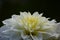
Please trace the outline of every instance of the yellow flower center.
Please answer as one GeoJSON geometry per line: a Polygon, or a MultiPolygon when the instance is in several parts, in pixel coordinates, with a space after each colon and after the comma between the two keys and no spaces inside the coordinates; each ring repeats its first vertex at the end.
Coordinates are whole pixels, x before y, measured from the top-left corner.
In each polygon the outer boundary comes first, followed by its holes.
{"type": "Polygon", "coordinates": [[[25,34],[29,34],[28,35],[31,33],[35,35],[37,34],[39,32],[45,32],[45,29],[42,29],[42,25],[44,25],[45,21],[44,22],[42,18],[44,17],[40,18],[38,15],[38,17],[33,15],[25,15],[21,18],[23,19],[20,19],[20,23],[22,23],[24,29],[23,29],[25,34]],[[36,34],[35,34],[35,33],[36,33],[36,34]]]}
{"type": "Polygon", "coordinates": [[[32,16],[24,17],[22,21],[22,22],[25,27],[27,27],[27,31],[26,29],[24,33],[29,35],[30,33],[30,32],[34,35],[37,34],[37,31],[35,31],[36,27],[38,23],[39,22],[38,17],[35,17],[31,15],[32,16]],[[32,31],[33,29],[33,32],[30,31],[32,31]]]}
{"type": "Polygon", "coordinates": [[[24,18],[22,21],[24,25],[26,21],[27,26],[30,28],[34,29],[38,23],[38,18],[31,15],[32,16],[24,17],[24,18]]]}

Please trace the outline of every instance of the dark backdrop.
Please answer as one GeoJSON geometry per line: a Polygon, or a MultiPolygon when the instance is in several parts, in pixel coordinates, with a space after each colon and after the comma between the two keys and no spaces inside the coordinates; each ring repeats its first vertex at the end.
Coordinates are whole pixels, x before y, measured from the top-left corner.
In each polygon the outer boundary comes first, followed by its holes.
{"type": "Polygon", "coordinates": [[[44,13],[44,16],[49,17],[52,19],[56,19],[59,23],[60,19],[60,2],[57,0],[56,1],[54,0],[50,1],[52,0],[0,0],[0,26],[2,26],[3,25],[1,21],[2,21],[11,17],[12,14],[19,14],[20,11],[28,11],[26,12],[30,11],[32,13],[36,11],[38,11],[40,13],[44,13]]]}
{"type": "MultiPolygon", "coordinates": [[[[49,17],[52,19],[56,19],[58,23],[60,20],[60,1],[56,0],[51,0],[53,1],[49,0],[0,0],[0,28],[3,24],[2,25],[2,21],[6,19],[11,18],[11,15],[15,14],[19,14],[20,11],[24,11],[22,12],[27,11],[27,12],[30,11],[32,13],[36,11],[38,11],[40,13],[44,13],[44,16],[49,17]]],[[[58,39],[59,40],[60,40],[60,38],[58,39]]],[[[55,40],[55,39],[54,38],[54,40],[55,40]]]]}

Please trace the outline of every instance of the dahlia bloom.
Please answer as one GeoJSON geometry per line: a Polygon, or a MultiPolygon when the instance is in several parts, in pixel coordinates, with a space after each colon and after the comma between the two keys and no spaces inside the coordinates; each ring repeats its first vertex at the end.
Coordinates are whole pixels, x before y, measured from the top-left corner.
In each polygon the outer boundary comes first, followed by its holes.
{"type": "Polygon", "coordinates": [[[54,20],[49,20],[49,18],[47,18],[41,15],[44,15],[42,14],[37,13],[39,12],[34,12],[31,16],[31,13],[29,12],[20,12],[20,15],[12,15],[12,18],[7,19],[3,21],[2,21],[4,25],[0,28],[0,40],[45,40],[49,38],[50,37],[54,37],[58,38],[60,34],[60,30],[59,32],[60,28],[60,23],[58,23],[53,19],[54,20]]]}

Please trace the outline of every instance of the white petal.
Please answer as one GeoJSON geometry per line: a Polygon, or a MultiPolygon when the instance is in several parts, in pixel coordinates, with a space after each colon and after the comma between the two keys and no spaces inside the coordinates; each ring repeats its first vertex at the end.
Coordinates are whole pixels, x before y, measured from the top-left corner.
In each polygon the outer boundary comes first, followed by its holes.
{"type": "Polygon", "coordinates": [[[22,22],[20,21],[21,19],[19,15],[12,15],[12,21],[13,25],[21,26],[23,24],[19,22],[22,22]]]}
{"type": "Polygon", "coordinates": [[[48,29],[52,27],[53,26],[43,26],[42,30],[43,29],[48,29]]]}
{"type": "Polygon", "coordinates": [[[7,31],[8,32],[1,34],[3,35],[0,34],[2,37],[11,38],[8,40],[20,40],[21,39],[21,35],[20,32],[15,31],[11,30],[7,31]]]}
{"type": "Polygon", "coordinates": [[[20,17],[20,15],[12,15],[12,18],[15,19],[19,19],[20,17]]]}
{"type": "Polygon", "coordinates": [[[20,12],[20,15],[25,16],[27,15],[27,12],[20,12]]]}
{"type": "Polygon", "coordinates": [[[45,33],[51,36],[49,37],[54,37],[58,38],[59,36],[58,32],[57,34],[56,31],[50,31],[45,33]]]}
{"type": "Polygon", "coordinates": [[[11,28],[11,25],[5,25],[0,28],[0,32],[7,30],[11,28]]]}
{"type": "Polygon", "coordinates": [[[53,23],[55,23],[57,21],[54,19],[50,21],[53,23]]]}
{"type": "Polygon", "coordinates": [[[3,37],[0,36],[0,40],[9,40],[9,38],[3,37]]]}
{"type": "Polygon", "coordinates": [[[42,36],[44,40],[48,39],[49,37],[50,39],[50,35],[45,33],[42,33],[42,36]]]}
{"type": "Polygon", "coordinates": [[[48,34],[52,36],[50,37],[54,37],[58,38],[59,36],[59,34],[57,33],[50,33],[48,34]]]}
{"type": "Polygon", "coordinates": [[[31,14],[32,13],[28,12],[28,16],[31,16],[31,14]]]}
{"type": "Polygon", "coordinates": [[[22,31],[21,36],[24,40],[25,39],[30,36],[25,35],[22,31]]]}
{"type": "Polygon", "coordinates": [[[42,12],[39,16],[41,17],[43,14],[42,12]]]}
{"type": "Polygon", "coordinates": [[[42,33],[41,35],[40,33],[36,36],[31,35],[32,39],[35,40],[43,40],[42,35],[42,33]]]}
{"type": "Polygon", "coordinates": [[[39,13],[38,12],[34,12],[33,15],[34,16],[39,16],[39,13]]]}
{"type": "Polygon", "coordinates": [[[57,23],[57,27],[55,31],[60,34],[60,23],[57,23]]]}
{"type": "Polygon", "coordinates": [[[3,21],[2,20],[3,24],[7,24],[7,25],[11,24],[12,20],[11,19],[7,19],[3,21]]]}

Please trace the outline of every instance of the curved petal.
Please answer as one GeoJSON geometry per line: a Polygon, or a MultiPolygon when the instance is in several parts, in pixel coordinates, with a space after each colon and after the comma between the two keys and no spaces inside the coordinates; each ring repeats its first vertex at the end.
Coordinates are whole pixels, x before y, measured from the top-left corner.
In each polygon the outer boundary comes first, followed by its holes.
{"type": "Polygon", "coordinates": [[[43,40],[42,35],[40,32],[37,36],[35,36],[31,35],[32,39],[35,40],[43,40]]]}
{"type": "Polygon", "coordinates": [[[6,32],[2,34],[0,33],[1,38],[2,37],[9,38],[9,40],[20,40],[21,38],[20,32],[15,31],[11,30],[13,31],[9,30],[11,31],[6,32]]]}
{"type": "Polygon", "coordinates": [[[57,34],[56,31],[50,31],[45,33],[48,35],[50,36],[48,37],[54,37],[58,38],[59,36],[58,32],[57,34]]]}
{"type": "Polygon", "coordinates": [[[38,12],[34,12],[33,15],[34,16],[39,16],[39,13],[38,12]]]}
{"type": "Polygon", "coordinates": [[[50,35],[45,33],[42,33],[43,40],[45,40],[51,37],[50,36],[50,35]]]}
{"type": "Polygon", "coordinates": [[[3,31],[7,30],[11,28],[11,25],[5,25],[0,28],[0,33],[3,31]]]}
{"type": "Polygon", "coordinates": [[[57,23],[57,27],[56,32],[60,34],[60,23],[57,23]]]}
{"type": "Polygon", "coordinates": [[[8,25],[12,23],[13,23],[11,18],[9,19],[7,19],[3,21],[2,20],[3,24],[7,24],[8,25]]]}
{"type": "Polygon", "coordinates": [[[9,38],[3,37],[0,36],[0,40],[9,40],[9,38]]]}

